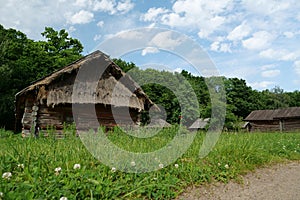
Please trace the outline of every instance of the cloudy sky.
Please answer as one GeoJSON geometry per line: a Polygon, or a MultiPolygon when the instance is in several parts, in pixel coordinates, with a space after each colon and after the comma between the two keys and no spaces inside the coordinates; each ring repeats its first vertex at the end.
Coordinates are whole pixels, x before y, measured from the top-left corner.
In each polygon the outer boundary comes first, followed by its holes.
{"type": "MultiPolygon", "coordinates": [[[[221,74],[230,77],[244,78],[252,88],[260,90],[279,86],[286,91],[299,90],[300,82],[300,4],[299,0],[169,0],[50,0],[0,0],[1,4],[0,11],[0,23],[6,28],[14,28],[26,33],[28,37],[37,40],[43,39],[39,33],[43,32],[45,26],[51,26],[57,30],[62,29],[67,29],[71,36],[79,39],[85,47],[84,54],[91,53],[100,43],[114,37],[118,33],[138,28],[155,27],[167,29],[181,33],[197,43],[207,54],[221,74]]],[[[153,37],[151,41],[166,48],[169,52],[150,46],[122,57],[124,59],[144,66],[154,63],[170,68],[175,71],[186,69],[194,73],[189,67],[189,63],[172,54],[173,45],[177,45],[181,42],[180,38],[170,39],[171,35],[166,32],[157,37],[153,37]]]]}

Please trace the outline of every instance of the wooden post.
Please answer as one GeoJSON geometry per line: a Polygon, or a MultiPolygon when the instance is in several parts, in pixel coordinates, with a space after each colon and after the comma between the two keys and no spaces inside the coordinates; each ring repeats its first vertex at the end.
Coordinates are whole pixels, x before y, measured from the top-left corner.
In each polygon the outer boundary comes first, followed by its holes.
{"type": "Polygon", "coordinates": [[[37,124],[37,115],[39,108],[37,105],[33,105],[32,110],[32,120],[31,133],[35,136],[39,135],[38,134],[37,127],[38,129],[37,124]]]}
{"type": "Polygon", "coordinates": [[[284,128],[283,119],[281,119],[279,120],[280,132],[283,132],[284,128]]]}

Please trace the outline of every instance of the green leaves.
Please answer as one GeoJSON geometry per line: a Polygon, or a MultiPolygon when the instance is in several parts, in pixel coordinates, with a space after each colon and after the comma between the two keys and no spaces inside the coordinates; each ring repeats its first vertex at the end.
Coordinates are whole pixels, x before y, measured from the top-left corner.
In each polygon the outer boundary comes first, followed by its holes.
{"type": "Polygon", "coordinates": [[[32,82],[37,80],[58,69],[80,58],[83,47],[79,40],[71,38],[65,30],[56,31],[52,28],[46,27],[44,32],[42,34],[46,39],[46,41],[35,41],[28,39],[24,33],[11,29],[6,29],[0,25],[0,103],[0,127],[4,127],[8,129],[14,129],[14,96],[17,92],[26,87],[32,82]]]}

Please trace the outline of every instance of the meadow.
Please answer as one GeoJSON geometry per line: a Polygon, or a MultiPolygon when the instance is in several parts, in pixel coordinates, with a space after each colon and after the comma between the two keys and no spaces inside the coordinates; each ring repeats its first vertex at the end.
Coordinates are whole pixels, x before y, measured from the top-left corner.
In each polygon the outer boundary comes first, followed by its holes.
{"type": "MultiPolygon", "coordinates": [[[[57,139],[51,136],[35,138],[31,137],[22,138],[20,134],[14,134],[8,131],[0,130],[0,181],[0,199],[170,199],[175,198],[190,186],[199,186],[213,181],[228,182],[229,180],[240,181],[240,176],[258,167],[265,166],[279,162],[285,162],[289,160],[300,160],[300,133],[222,133],[215,147],[205,158],[200,159],[198,154],[206,133],[198,132],[192,144],[184,154],[169,166],[161,166],[161,169],[152,172],[142,173],[126,173],[105,165],[100,161],[93,157],[83,144],[79,137],[74,136],[69,129],[64,139],[57,139]]],[[[136,152],[144,152],[153,151],[166,145],[177,133],[171,129],[167,129],[152,137],[141,139],[137,139],[118,130],[107,133],[108,139],[122,148],[136,152]]]]}

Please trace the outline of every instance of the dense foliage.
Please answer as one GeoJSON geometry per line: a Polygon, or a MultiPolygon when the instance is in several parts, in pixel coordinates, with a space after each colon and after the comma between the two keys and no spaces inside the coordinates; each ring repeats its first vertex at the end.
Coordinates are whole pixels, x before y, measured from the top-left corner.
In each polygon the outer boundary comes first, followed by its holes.
{"type": "Polygon", "coordinates": [[[209,118],[211,115],[211,99],[212,95],[208,89],[208,85],[210,81],[216,79],[222,82],[224,86],[226,107],[225,128],[229,130],[235,130],[239,129],[242,121],[251,111],[261,109],[273,109],[296,106],[300,106],[300,91],[297,90],[293,92],[285,92],[278,86],[270,90],[269,89],[261,91],[254,90],[249,86],[247,85],[245,80],[237,78],[215,77],[206,78],[192,75],[192,74],[184,70],[180,73],[174,73],[166,71],[159,71],[151,69],[141,70],[132,63],[127,63],[117,59],[116,62],[121,68],[132,76],[142,87],[151,100],[158,104],[163,106],[167,114],[167,121],[171,123],[177,123],[181,112],[178,99],[174,93],[174,91],[181,91],[183,96],[188,97],[191,93],[189,86],[191,86],[193,91],[197,97],[199,107],[196,111],[194,107],[195,102],[183,102],[188,108],[190,112],[190,116],[188,116],[188,122],[193,121],[195,114],[203,118],[209,118]],[[166,85],[171,87],[164,87],[161,83],[167,83],[166,85]],[[187,83],[182,81],[182,77],[189,82],[187,83]],[[173,87],[172,88],[173,84],[178,84],[173,87]]]}
{"type": "Polygon", "coordinates": [[[83,47],[77,39],[70,38],[65,30],[56,31],[52,28],[46,27],[44,32],[42,34],[46,40],[44,41],[35,41],[28,39],[24,33],[13,29],[6,29],[0,25],[0,103],[0,127],[4,127],[12,130],[14,123],[14,95],[19,91],[38,79],[41,78],[59,68],[63,67],[71,62],[80,58],[83,47]]]}
{"type": "MultiPolygon", "coordinates": [[[[65,30],[56,31],[52,28],[46,27],[42,34],[45,38],[45,41],[35,41],[28,39],[24,33],[13,29],[6,29],[0,25],[0,127],[4,127],[8,129],[12,129],[14,124],[14,95],[19,91],[27,86],[32,82],[64,66],[81,57],[83,47],[79,40],[71,38],[65,30]]],[[[120,59],[114,59],[114,62],[120,66],[124,71],[129,73],[142,87],[151,100],[165,109],[166,118],[169,123],[176,123],[182,120],[188,125],[198,116],[206,118],[211,116],[211,98],[213,94],[208,89],[207,83],[215,81],[216,77],[208,78],[194,76],[190,73],[184,70],[180,73],[173,73],[166,71],[159,71],[151,69],[143,70],[139,69],[134,63],[128,63],[120,59]],[[193,90],[196,95],[197,102],[194,101],[195,98],[183,98],[191,96],[193,90]],[[184,119],[180,119],[183,112],[187,113],[184,119]]],[[[237,129],[242,119],[248,115],[252,110],[259,109],[271,109],[294,106],[300,106],[300,91],[288,92],[284,92],[280,87],[276,87],[270,90],[257,91],[248,86],[244,79],[219,77],[224,83],[224,92],[226,92],[226,110],[225,127],[228,129],[237,129]]]]}

